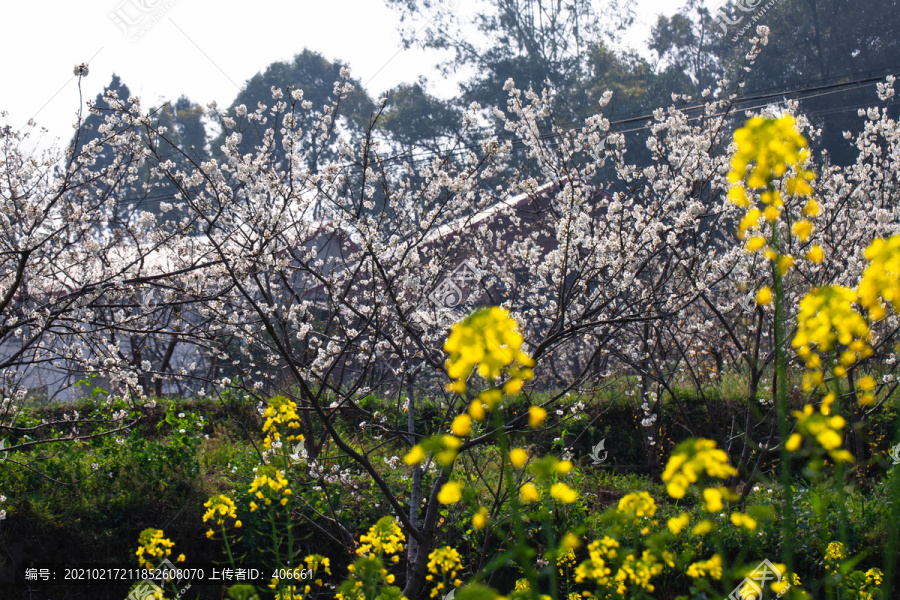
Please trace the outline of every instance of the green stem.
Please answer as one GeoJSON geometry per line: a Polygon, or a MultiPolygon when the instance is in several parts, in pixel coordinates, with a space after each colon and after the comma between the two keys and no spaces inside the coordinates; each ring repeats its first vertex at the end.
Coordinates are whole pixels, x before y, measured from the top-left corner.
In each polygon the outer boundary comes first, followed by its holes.
{"type": "MultiPolygon", "coordinates": [[[[521,508],[515,488],[511,464],[509,460],[509,445],[506,433],[503,429],[503,422],[499,405],[492,412],[493,425],[495,429],[500,447],[501,467],[505,474],[507,482],[507,492],[509,496],[513,515],[518,515],[521,508]]],[[[532,600],[540,600],[537,588],[537,573],[532,565],[532,557],[529,552],[530,548],[527,543],[522,525],[522,519],[513,517],[513,522],[516,544],[513,554],[516,558],[530,584],[530,589],[532,600]]]]}
{"type": "Polygon", "coordinates": [[[543,523],[547,543],[547,547],[550,551],[551,562],[550,567],[550,587],[553,600],[558,600],[558,579],[557,575],[559,554],[556,545],[552,522],[549,520],[543,523]]]}
{"type": "MultiPolygon", "coordinates": [[[[880,600],[888,600],[889,593],[892,589],[895,576],[898,551],[898,538],[900,538],[900,465],[897,465],[889,472],[892,480],[890,493],[892,500],[891,512],[892,516],[889,521],[888,539],[885,562],[885,573],[880,600]]],[[[900,437],[900,424],[898,424],[897,437],[900,437]]]]}
{"type": "MultiPolygon", "coordinates": [[[[269,516],[269,520],[272,528],[271,538],[274,555],[276,568],[281,567],[280,554],[280,541],[277,534],[275,517],[271,508],[268,512],[269,516]]],[[[279,580],[277,587],[277,589],[281,589],[281,583],[279,580]]]]}
{"type": "Polygon", "coordinates": [[[789,411],[787,391],[787,372],[786,365],[784,319],[784,300],[783,279],[778,266],[778,260],[781,256],[778,240],[777,220],[772,226],[772,244],[777,256],[772,266],[774,289],[774,338],[776,383],[775,396],[776,411],[779,424],[780,446],[780,470],[782,490],[782,531],[783,543],[782,561],[786,566],[789,573],[793,573],[794,521],[793,496],[791,486],[790,453],[785,445],[790,433],[789,411]]]}
{"type": "Polygon", "coordinates": [[[225,528],[224,521],[221,521],[220,526],[222,531],[223,539],[225,543],[226,550],[229,560],[230,565],[234,570],[236,567],[235,562],[230,548],[230,544],[228,538],[225,528]]]}
{"type": "MultiPolygon", "coordinates": [[[[836,496],[839,508],[838,533],[839,539],[843,546],[846,552],[849,552],[848,535],[848,526],[849,518],[847,510],[846,493],[844,484],[845,466],[843,462],[836,462],[836,478],[838,487],[836,496]]],[[[840,381],[838,377],[832,376],[832,386],[835,397],[832,407],[831,414],[835,416],[841,416],[842,414],[840,381]]],[[[838,599],[843,595],[838,590],[838,599]]]]}

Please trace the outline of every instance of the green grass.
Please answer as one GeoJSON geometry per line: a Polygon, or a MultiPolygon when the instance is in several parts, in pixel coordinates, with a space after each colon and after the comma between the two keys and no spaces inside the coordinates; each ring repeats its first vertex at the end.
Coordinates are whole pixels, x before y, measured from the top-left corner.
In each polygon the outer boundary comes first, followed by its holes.
{"type": "MultiPolygon", "coordinates": [[[[260,461],[253,444],[260,445],[262,420],[251,403],[239,399],[228,402],[160,400],[154,409],[142,409],[142,420],[134,430],[77,444],[67,442],[38,446],[27,454],[13,453],[0,466],[0,492],[8,498],[2,507],[9,513],[0,530],[0,544],[11,545],[18,540],[31,540],[21,551],[33,560],[62,560],[133,565],[138,533],[146,527],[162,527],[178,548],[196,562],[221,560],[221,546],[206,538],[202,504],[211,494],[226,493],[236,498],[247,532],[239,550],[249,559],[265,560],[265,556],[255,554],[260,542],[252,533],[255,516],[250,515],[246,490],[260,461]]],[[[667,497],[664,486],[642,469],[624,466],[645,464],[648,457],[640,435],[640,415],[634,412],[636,396],[626,396],[627,389],[610,386],[589,396],[572,394],[561,402],[567,419],[553,431],[511,434],[511,444],[528,448],[536,455],[562,452],[567,441],[580,436],[582,447],[575,449],[573,484],[582,495],[578,503],[556,517],[559,528],[582,525],[589,538],[603,533],[602,512],[627,493],[646,491],[658,502],[660,523],[682,511],[698,515],[702,501],[694,488],[677,503],[667,497]],[[602,438],[610,455],[606,463],[594,466],[587,453],[602,438]],[[583,418],[575,419],[570,407],[584,401],[583,418]]],[[[865,552],[860,566],[882,566],[891,509],[887,486],[897,469],[885,477],[883,458],[896,430],[898,404],[894,401],[872,421],[866,438],[877,460],[865,477],[842,484],[826,478],[813,481],[799,472],[795,480],[797,495],[798,566],[802,577],[814,582],[821,576],[823,548],[835,538],[834,521],[838,485],[846,485],[852,553],[865,552]]],[[[326,519],[335,518],[355,537],[389,511],[378,489],[364,476],[354,476],[351,482],[323,486],[306,478],[292,483],[301,502],[297,519],[318,519],[326,530],[340,537],[326,519]]],[[[721,515],[725,553],[748,560],[776,559],[780,554],[779,486],[772,482],[751,493],[742,511],[760,516],[758,534],[749,542],[724,526],[729,515],[721,515]]],[[[476,561],[483,549],[468,520],[463,505],[443,508],[439,540],[455,545],[471,561],[476,561]]],[[[389,468],[384,462],[404,455],[407,445],[388,441],[368,455],[403,502],[408,501],[410,484],[406,468],[389,468]]],[[[706,392],[722,415],[743,415],[739,382],[727,378],[706,392]]],[[[298,533],[308,548],[332,556],[336,574],[349,559],[342,544],[299,524],[298,533]]],[[[673,445],[687,436],[669,402],[665,402],[661,419],[663,435],[656,450],[662,465],[673,445]]],[[[477,463],[486,469],[485,479],[473,488],[482,492],[497,487],[496,448],[489,445],[475,449],[461,464],[477,463]]],[[[359,428],[360,415],[345,414],[335,424],[356,447],[373,447],[372,430],[359,428]]],[[[29,415],[22,423],[58,418],[77,407],[81,415],[90,415],[93,407],[85,400],[74,406],[48,406],[29,415]]],[[[435,430],[442,416],[438,401],[425,401],[417,408],[419,433],[435,430]]],[[[686,386],[675,391],[702,424],[706,418],[705,406],[686,386]]],[[[388,412],[395,402],[372,396],[362,403],[367,410],[388,412]]],[[[85,598],[121,598],[125,595],[84,588],[85,598]]],[[[524,396],[507,404],[509,416],[525,409],[524,396]]],[[[350,468],[349,458],[335,457],[322,465],[350,468]]],[[[671,549],[697,554],[711,549],[702,544],[671,549]]],[[[682,575],[665,582],[672,589],[686,589],[682,575]]],[[[498,574],[499,581],[515,580],[515,573],[498,574]]],[[[527,531],[540,539],[535,523],[527,531]]],[[[550,395],[531,396],[532,403],[550,395]]],[[[488,550],[497,551],[498,538],[488,550]]]]}

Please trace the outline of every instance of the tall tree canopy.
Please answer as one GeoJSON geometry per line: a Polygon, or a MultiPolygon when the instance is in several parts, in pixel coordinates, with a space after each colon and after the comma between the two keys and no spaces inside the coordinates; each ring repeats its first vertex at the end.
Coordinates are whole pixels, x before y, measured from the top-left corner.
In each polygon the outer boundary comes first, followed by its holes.
{"type": "Polygon", "coordinates": [[[669,79],[668,86],[682,88],[679,93],[697,93],[706,87],[718,92],[716,82],[723,78],[745,82],[741,94],[752,96],[782,93],[789,90],[815,89],[801,97],[801,109],[823,129],[819,149],[827,150],[835,162],[847,163],[855,154],[842,134],[858,127],[857,109],[870,106],[876,81],[853,84],[858,79],[878,79],[900,69],[900,42],[896,33],[900,28],[900,2],[875,0],[782,0],[767,8],[762,3],[746,12],[736,5],[727,5],[713,15],[696,0],[691,0],[673,17],[660,17],[652,33],[651,48],[658,53],[657,75],[669,79]],[[744,71],[748,41],[757,24],[770,27],[767,45],[749,72],[744,71]]]}
{"type": "MultiPolygon", "coordinates": [[[[540,90],[547,82],[568,100],[559,104],[562,119],[567,119],[588,114],[587,108],[577,104],[578,100],[593,101],[593,95],[580,92],[593,81],[605,79],[612,81],[624,75],[616,84],[625,85],[633,78],[635,66],[632,60],[622,58],[609,49],[609,43],[633,20],[632,0],[609,0],[599,11],[591,0],[474,0],[462,10],[451,10],[446,3],[430,0],[385,0],[401,15],[401,33],[406,44],[448,51],[451,57],[439,66],[443,73],[472,72],[472,77],[462,85],[464,102],[477,101],[485,105],[505,105],[506,93],[501,86],[511,77],[519,88],[540,90]]],[[[597,108],[592,101],[590,109],[597,108]]]]}
{"type": "MultiPolygon", "coordinates": [[[[334,89],[335,82],[341,79],[341,70],[347,66],[339,61],[330,61],[317,52],[305,49],[288,62],[275,62],[249,80],[231,105],[231,114],[242,104],[248,112],[256,111],[260,103],[270,110],[274,106],[273,89],[279,90],[282,96],[289,99],[293,90],[303,90],[303,99],[313,111],[303,110],[295,113],[300,126],[306,133],[304,139],[310,143],[316,134],[311,127],[316,119],[313,113],[320,112],[337,99],[334,89]]],[[[353,136],[360,136],[365,129],[374,111],[374,104],[358,80],[349,79],[354,88],[340,103],[337,120],[353,136]]],[[[239,147],[242,153],[250,152],[262,143],[262,134],[266,129],[266,125],[255,121],[246,128],[240,127],[243,134],[239,147]]],[[[213,143],[213,153],[219,153],[227,131],[213,143]]],[[[276,130],[275,148],[281,148],[282,134],[276,130]]],[[[325,153],[330,155],[331,150],[325,149],[325,153]]]]}

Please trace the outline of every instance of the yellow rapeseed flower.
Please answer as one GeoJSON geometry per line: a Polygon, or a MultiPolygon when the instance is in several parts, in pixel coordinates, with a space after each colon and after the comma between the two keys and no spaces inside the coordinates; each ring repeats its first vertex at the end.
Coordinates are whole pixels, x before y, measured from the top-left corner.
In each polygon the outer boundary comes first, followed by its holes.
{"type": "Polygon", "coordinates": [[[900,235],[896,235],[886,239],[876,238],[865,251],[865,256],[869,263],[863,273],[858,288],[858,292],[861,305],[867,309],[871,320],[880,320],[885,315],[883,301],[891,304],[896,312],[900,313],[900,235]]]}
{"type": "Polygon", "coordinates": [[[462,321],[455,324],[444,345],[444,349],[449,355],[445,365],[450,379],[458,385],[454,390],[460,393],[464,390],[463,386],[474,368],[483,379],[493,382],[500,379],[505,370],[509,377],[507,384],[507,393],[514,393],[516,387],[521,387],[520,383],[533,377],[532,367],[535,362],[520,349],[524,341],[517,324],[506,309],[498,307],[491,307],[476,311],[462,321]]]}
{"type": "Polygon", "coordinates": [[[298,432],[301,428],[300,418],[297,412],[297,403],[284,396],[276,396],[270,399],[264,413],[265,420],[262,430],[266,435],[263,444],[266,449],[270,449],[273,441],[280,439],[281,435],[278,428],[282,428],[287,435],[285,437],[287,441],[302,441],[305,437],[298,432]]]}
{"type": "Polygon", "coordinates": [[[794,223],[792,227],[792,231],[797,238],[804,242],[812,235],[813,229],[812,223],[809,221],[804,219],[794,223]]]}
{"type": "Polygon", "coordinates": [[[648,492],[637,492],[628,494],[621,498],[617,506],[617,511],[626,515],[639,518],[644,517],[651,517],[655,515],[657,507],[655,502],[648,492]]]}
{"type": "Polygon", "coordinates": [[[425,453],[423,448],[418,444],[413,446],[409,452],[403,457],[403,462],[408,465],[421,465],[425,460],[425,453]]]}
{"type": "Polygon", "coordinates": [[[520,489],[519,500],[523,503],[528,503],[535,502],[540,499],[540,494],[534,484],[529,482],[524,484],[520,489]]]}
{"type": "Polygon", "coordinates": [[[463,437],[468,436],[471,431],[472,417],[467,414],[459,414],[452,423],[451,429],[456,436],[463,437]]]}
{"type": "Polygon", "coordinates": [[[723,494],[721,488],[706,488],[703,490],[704,506],[704,510],[711,513],[720,511],[723,507],[723,494]]]}
{"type": "Polygon", "coordinates": [[[286,505],[292,493],[287,480],[285,478],[283,473],[271,465],[263,465],[257,469],[256,477],[251,483],[248,493],[257,499],[262,501],[267,506],[271,505],[273,500],[277,500],[282,506],[286,505]]]}
{"type": "Polygon", "coordinates": [[[226,517],[236,519],[236,507],[234,502],[227,496],[220,494],[216,494],[209,498],[204,507],[208,509],[203,517],[203,522],[212,520],[219,525],[224,525],[226,517]]]}
{"type": "Polygon", "coordinates": [[[513,466],[520,469],[524,467],[528,459],[528,453],[523,449],[519,448],[515,448],[510,451],[510,461],[513,466]]]}
{"type": "Polygon", "coordinates": [[[814,245],[807,251],[806,257],[810,262],[815,263],[821,263],[824,258],[824,252],[820,245],[814,245]]]}
{"type": "Polygon", "coordinates": [[[803,440],[808,437],[814,439],[829,455],[836,462],[853,462],[853,456],[846,449],[842,449],[843,430],[847,423],[842,417],[816,412],[811,405],[805,405],[803,411],[794,411],[794,416],[798,419],[797,430],[788,440],[786,446],[789,451],[795,451],[800,448],[803,440]]]}
{"type": "Polygon", "coordinates": [[[139,547],[135,554],[138,558],[139,563],[142,568],[149,569],[156,569],[164,558],[171,555],[171,548],[175,545],[172,541],[166,538],[162,530],[153,528],[149,528],[142,531],[139,535],[139,547]]]}
{"type": "Polygon", "coordinates": [[[568,504],[574,502],[577,498],[577,493],[564,483],[556,483],[551,486],[550,495],[561,502],[568,504]]]}
{"type": "Polygon", "coordinates": [[[548,412],[543,408],[538,406],[529,406],[529,425],[531,428],[535,428],[539,427],[546,417],[548,412]]]}
{"type": "Polygon", "coordinates": [[[462,498],[462,492],[463,484],[457,481],[450,481],[442,485],[437,497],[438,501],[442,504],[453,504],[460,501],[462,498]]]}
{"type": "Polygon", "coordinates": [[[676,535],[689,525],[690,521],[690,516],[686,513],[682,512],[679,516],[668,519],[667,523],[667,527],[672,533],[676,535]]]}
{"type": "Polygon", "coordinates": [[[796,349],[798,356],[805,360],[808,371],[804,378],[804,387],[808,391],[822,381],[820,370],[823,361],[820,355],[827,355],[841,345],[846,348],[841,354],[841,364],[833,371],[840,377],[856,362],[871,355],[872,350],[868,343],[870,332],[866,319],[857,311],[854,305],[859,299],[857,292],[853,289],[842,286],[831,285],[813,289],[805,295],[800,302],[797,320],[797,330],[791,344],[796,349]]]}
{"type": "MultiPolygon", "coordinates": [[[[728,198],[734,204],[748,210],[738,225],[737,237],[744,241],[749,230],[758,230],[755,235],[747,239],[745,248],[750,253],[765,249],[765,258],[770,261],[779,260],[777,249],[767,248],[769,241],[758,228],[761,217],[773,227],[782,215],[784,203],[780,190],[775,188],[774,181],[781,178],[784,189],[789,195],[809,198],[813,191],[809,183],[815,176],[803,167],[809,156],[807,140],[796,130],[796,122],[792,116],[786,115],[779,118],[752,117],[734,135],[736,149],[727,178],[732,185],[728,192],[728,198]],[[752,198],[755,193],[759,193],[760,210],[752,198]]],[[[794,224],[792,231],[802,242],[808,239],[814,230],[811,221],[804,219],[794,224]]],[[[811,198],[806,201],[802,211],[805,217],[816,217],[820,211],[819,204],[811,198]]],[[[779,266],[783,274],[789,267],[782,262],[779,266]]]]}
{"type": "Polygon", "coordinates": [[[473,525],[477,530],[481,530],[486,526],[488,518],[488,510],[484,507],[480,507],[478,511],[473,515],[472,521],[473,525]]]}
{"type": "Polygon", "coordinates": [[[707,519],[703,519],[694,526],[691,532],[693,536],[702,536],[708,534],[713,528],[713,523],[707,519]]]}
{"type": "Polygon", "coordinates": [[[705,577],[707,576],[717,580],[721,579],[722,575],[722,557],[718,554],[714,554],[711,558],[705,561],[699,561],[690,565],[686,571],[687,576],[694,578],[705,577]]]}
{"type": "Polygon", "coordinates": [[[716,443],[712,440],[701,438],[687,440],[679,444],[669,459],[662,475],[662,481],[666,483],[667,493],[672,497],[677,499],[683,497],[689,485],[698,481],[699,476],[704,473],[708,476],[723,479],[736,474],[736,470],[728,464],[728,456],[723,450],[716,448],[716,443]]]}
{"type": "Polygon", "coordinates": [[[753,236],[747,241],[745,246],[748,252],[754,252],[766,246],[766,239],[762,236],[753,236]]]}
{"type": "Polygon", "coordinates": [[[731,521],[734,525],[745,528],[749,530],[755,530],[757,526],[757,523],[754,519],[747,515],[739,512],[732,512],[731,517],[731,521]]]}
{"type": "Polygon", "coordinates": [[[357,550],[357,555],[361,556],[378,555],[389,555],[402,552],[404,548],[405,537],[397,521],[391,517],[385,516],[380,519],[367,532],[360,537],[361,546],[357,550]]]}

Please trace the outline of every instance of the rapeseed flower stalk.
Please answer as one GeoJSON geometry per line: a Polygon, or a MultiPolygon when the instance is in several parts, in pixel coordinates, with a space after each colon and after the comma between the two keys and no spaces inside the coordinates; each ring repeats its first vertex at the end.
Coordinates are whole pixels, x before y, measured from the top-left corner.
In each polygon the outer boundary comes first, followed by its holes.
{"type": "MultiPolygon", "coordinates": [[[[774,302],[774,342],[776,379],[775,402],[780,438],[786,440],[790,432],[787,398],[787,360],[785,350],[783,278],[794,264],[795,258],[783,250],[789,246],[781,241],[779,235],[792,236],[804,244],[814,232],[814,226],[808,218],[818,216],[822,209],[812,195],[811,183],[815,175],[804,167],[810,157],[807,140],[796,130],[796,121],[791,115],[785,115],[776,119],[753,117],[733,135],[736,149],[727,178],[732,185],[727,194],[731,202],[747,210],[738,227],[737,235],[749,253],[761,252],[771,269],[772,287],[766,286],[757,293],[757,302],[761,307],[774,302]],[[785,203],[794,198],[806,199],[802,209],[802,218],[793,222],[789,229],[780,225],[786,214],[785,203]]],[[[792,564],[793,544],[793,504],[790,488],[789,454],[783,443],[780,452],[783,495],[784,532],[783,555],[787,563],[792,564]]],[[[807,254],[808,261],[817,262],[822,258],[821,248],[813,246],[807,254]]]]}
{"type": "Polygon", "coordinates": [[[518,325],[505,308],[491,307],[476,311],[462,321],[455,324],[444,345],[444,349],[449,356],[446,362],[447,373],[452,381],[448,389],[462,394],[466,391],[466,382],[474,368],[484,380],[495,382],[505,373],[509,377],[503,385],[503,393],[515,395],[521,388],[523,383],[533,377],[532,367],[536,363],[520,349],[524,340],[518,329],[518,325]]]}
{"type": "Polygon", "coordinates": [[[866,571],[854,570],[847,573],[841,569],[842,563],[847,558],[846,547],[842,542],[829,542],[824,559],[825,571],[828,576],[827,580],[831,586],[836,582],[837,587],[844,590],[842,597],[858,600],[878,600],[879,596],[879,587],[885,578],[881,570],[877,568],[871,568],[866,571]]]}
{"type": "Polygon", "coordinates": [[[656,504],[652,497],[646,492],[639,492],[626,495],[619,500],[617,508],[618,512],[632,521],[634,525],[638,525],[641,519],[647,517],[652,517],[656,514],[657,508],[656,504]]]}
{"type": "Polygon", "coordinates": [[[600,588],[609,588],[612,584],[612,572],[610,564],[617,556],[620,545],[618,541],[606,535],[602,539],[593,541],[588,544],[588,559],[579,564],[576,569],[575,579],[578,584],[588,581],[595,583],[600,588]]]}
{"type": "MultiPolygon", "coordinates": [[[[167,569],[173,565],[166,560],[172,554],[173,542],[166,538],[162,529],[149,528],[142,531],[139,535],[139,546],[136,553],[140,567],[149,570],[167,569]]],[[[153,598],[157,600],[167,600],[161,587],[163,583],[149,585],[146,581],[132,588],[132,591],[139,590],[141,597],[153,598]]],[[[184,554],[180,554],[175,560],[176,563],[184,562],[186,559],[184,554]]],[[[173,578],[169,576],[165,581],[169,581],[173,578]]]]}
{"type": "MultiPolygon", "coordinates": [[[[575,568],[575,583],[593,583],[597,588],[598,595],[589,597],[607,598],[613,591],[620,596],[626,596],[630,589],[632,593],[637,589],[652,593],[656,588],[651,582],[653,578],[663,572],[666,566],[674,567],[674,556],[666,550],[660,556],[650,550],[644,550],[638,558],[636,552],[622,549],[619,542],[610,536],[590,542],[587,548],[589,557],[575,568]]],[[[635,511],[644,513],[647,517],[655,513],[655,503],[644,496],[645,492],[638,494],[630,494],[625,503],[625,512],[633,516],[635,511]]]]}
{"type": "Polygon", "coordinates": [[[787,441],[788,450],[792,452],[799,450],[805,438],[814,438],[820,446],[825,449],[835,462],[853,462],[853,457],[848,450],[841,448],[842,440],[842,433],[846,423],[843,417],[836,415],[829,416],[815,411],[812,406],[806,405],[802,411],[795,411],[794,415],[798,419],[796,432],[791,435],[787,441]]]}
{"type": "MultiPolygon", "coordinates": [[[[248,492],[267,506],[271,505],[273,500],[279,503],[283,506],[287,505],[289,499],[293,492],[290,488],[287,480],[284,476],[283,472],[270,465],[263,465],[257,469],[257,475],[252,482],[248,492]]],[[[250,503],[252,513],[258,508],[258,504],[254,501],[250,503]]]]}
{"type": "Polygon", "coordinates": [[[836,572],[840,563],[846,556],[844,545],[840,542],[831,542],[827,545],[825,557],[824,557],[826,573],[832,574],[836,572]]]}
{"type": "Polygon", "coordinates": [[[436,576],[440,577],[442,581],[437,582],[430,592],[430,597],[434,598],[440,595],[446,595],[445,589],[450,586],[457,588],[462,585],[462,581],[456,576],[462,565],[460,556],[457,549],[447,546],[436,549],[430,553],[428,557],[427,570],[429,574],[425,577],[428,582],[434,582],[436,576]]]}
{"type": "Polygon", "coordinates": [[[565,572],[576,566],[576,558],[574,548],[569,547],[562,550],[556,560],[558,571],[561,576],[565,575],[565,572]]]}
{"type": "Polygon", "coordinates": [[[692,564],[687,568],[686,573],[689,577],[696,578],[708,576],[716,580],[720,580],[723,572],[722,565],[722,557],[718,554],[714,554],[711,558],[704,561],[698,561],[692,564]]]}
{"type": "Polygon", "coordinates": [[[297,406],[295,402],[283,396],[275,396],[269,400],[268,405],[264,413],[265,420],[262,430],[266,435],[263,445],[266,450],[271,449],[273,443],[281,438],[279,426],[286,429],[288,434],[284,437],[288,441],[302,441],[305,437],[298,431],[302,428],[297,410],[297,406]]]}
{"type": "MultiPolygon", "coordinates": [[[[204,515],[203,522],[212,521],[219,526],[229,559],[234,562],[229,540],[226,531],[226,519],[234,519],[234,528],[242,528],[242,522],[237,519],[236,506],[234,502],[227,496],[220,494],[216,494],[209,498],[204,506],[207,510],[204,515]]],[[[211,527],[206,534],[207,538],[213,539],[215,532],[211,527]]]]}
{"type": "Polygon", "coordinates": [[[880,569],[873,567],[864,572],[856,570],[849,573],[842,583],[846,591],[846,597],[855,600],[878,600],[882,597],[879,594],[879,588],[883,582],[884,576],[880,569]]]}
{"type": "Polygon", "coordinates": [[[833,371],[838,377],[843,377],[851,366],[872,354],[870,343],[870,330],[867,322],[853,306],[860,300],[857,292],[851,288],[833,285],[813,289],[801,299],[797,320],[797,331],[791,343],[799,357],[805,360],[807,369],[803,381],[804,389],[809,392],[824,382],[823,368],[833,371]],[[832,364],[831,356],[837,356],[836,364],[832,364]]]}
{"type": "Polygon", "coordinates": [[[396,554],[403,551],[405,537],[396,520],[392,517],[384,516],[369,529],[367,534],[363,534],[360,538],[361,545],[356,552],[359,556],[396,554]]]}
{"type": "MultiPolygon", "coordinates": [[[[140,566],[146,569],[152,570],[157,568],[162,560],[171,555],[174,543],[165,537],[162,530],[153,528],[149,528],[142,531],[139,536],[139,546],[136,552],[140,566]]],[[[179,557],[179,561],[184,561],[183,555],[179,557]]]]}
{"type": "MultiPolygon", "coordinates": [[[[748,210],[738,225],[738,238],[744,241],[749,252],[763,251],[764,257],[775,264],[783,275],[793,262],[791,257],[781,255],[777,237],[777,223],[783,215],[784,197],[781,190],[774,185],[775,180],[782,179],[781,186],[789,196],[808,198],[802,210],[803,217],[819,215],[819,204],[811,198],[812,190],[809,183],[815,176],[803,167],[809,156],[806,139],[795,129],[796,122],[792,116],[786,115],[778,119],[752,118],[733,136],[737,147],[727,179],[732,184],[728,196],[731,202],[748,210]],[[771,238],[766,238],[762,225],[768,225],[771,230],[771,238]],[[754,199],[758,194],[758,204],[754,199]]],[[[801,242],[805,242],[813,232],[813,224],[805,218],[795,222],[790,230],[801,242]]]]}
{"type": "Polygon", "coordinates": [[[616,584],[615,588],[617,593],[624,596],[631,586],[635,586],[647,592],[655,592],[655,587],[651,582],[652,578],[662,572],[665,566],[655,554],[648,550],[644,550],[639,559],[632,555],[627,555],[618,570],[614,578],[616,584]]]}
{"type": "Polygon", "coordinates": [[[360,556],[352,565],[348,566],[348,576],[339,587],[335,596],[336,600],[366,600],[372,598],[392,598],[399,599],[403,598],[401,591],[392,585],[396,579],[394,575],[388,572],[379,556],[360,556]]]}
{"type": "MultiPolygon", "coordinates": [[[[856,289],[840,286],[826,286],[811,290],[800,302],[797,332],[792,342],[799,356],[806,361],[807,370],[804,376],[804,389],[809,391],[825,383],[824,374],[830,372],[839,379],[846,377],[849,370],[873,354],[870,325],[886,317],[886,305],[892,306],[896,313],[900,306],[900,235],[885,239],[874,239],[864,253],[869,262],[856,289]]],[[[861,405],[871,405],[875,399],[873,392],[876,385],[871,376],[862,376],[857,382],[857,399],[861,405]]],[[[829,415],[835,395],[833,391],[823,405],[822,414],[829,415]]]]}
{"type": "Polygon", "coordinates": [[[870,321],[878,321],[885,316],[884,303],[890,304],[896,313],[900,314],[900,235],[896,235],[886,239],[874,239],[865,252],[865,257],[869,262],[861,278],[858,288],[859,301],[860,305],[867,309],[870,321]]]}
{"type": "Polygon", "coordinates": [[[221,494],[217,494],[210,497],[206,503],[204,503],[204,507],[208,509],[203,517],[203,522],[211,520],[220,525],[224,525],[226,518],[237,519],[235,502],[227,496],[221,494]]]}
{"type": "MultiPolygon", "coordinates": [[[[330,564],[330,559],[320,554],[307,555],[304,560],[309,570],[313,571],[313,573],[318,573],[319,568],[321,567],[325,574],[331,575],[330,564]]],[[[316,584],[320,585],[322,584],[319,579],[316,584]]]]}
{"type": "Polygon", "coordinates": [[[716,443],[712,440],[700,438],[686,440],[678,445],[668,461],[661,478],[666,485],[667,492],[672,498],[679,499],[683,497],[690,484],[696,483],[701,475],[705,474],[711,477],[722,479],[735,475],[737,471],[728,462],[728,456],[725,451],[717,448],[716,443]]]}

